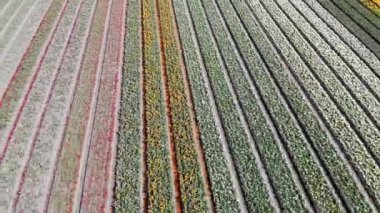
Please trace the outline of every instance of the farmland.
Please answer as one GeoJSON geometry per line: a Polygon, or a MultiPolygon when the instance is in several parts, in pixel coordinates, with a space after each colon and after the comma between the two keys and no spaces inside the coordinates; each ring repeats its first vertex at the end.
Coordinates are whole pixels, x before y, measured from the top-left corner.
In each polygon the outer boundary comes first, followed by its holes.
{"type": "Polygon", "coordinates": [[[380,1],[375,0],[82,0],[2,0],[0,7],[0,212],[324,212],[380,212],[380,1]]]}

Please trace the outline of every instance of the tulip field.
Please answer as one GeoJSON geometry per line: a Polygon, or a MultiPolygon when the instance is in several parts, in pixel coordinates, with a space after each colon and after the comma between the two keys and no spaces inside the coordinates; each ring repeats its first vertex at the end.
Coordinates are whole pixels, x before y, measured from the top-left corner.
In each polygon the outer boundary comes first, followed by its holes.
{"type": "Polygon", "coordinates": [[[0,0],[0,212],[219,212],[380,212],[380,0],[0,0]]]}

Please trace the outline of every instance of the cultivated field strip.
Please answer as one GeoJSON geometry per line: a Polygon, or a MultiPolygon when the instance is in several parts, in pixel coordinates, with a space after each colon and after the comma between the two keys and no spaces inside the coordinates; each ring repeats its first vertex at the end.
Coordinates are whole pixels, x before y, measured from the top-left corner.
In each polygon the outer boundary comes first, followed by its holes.
{"type": "Polygon", "coordinates": [[[86,212],[99,212],[112,207],[107,205],[109,197],[112,192],[108,185],[112,168],[112,148],[116,142],[114,139],[116,131],[115,121],[117,118],[117,106],[118,102],[117,97],[120,79],[120,75],[122,64],[122,58],[124,38],[124,25],[126,0],[114,0],[110,11],[109,26],[102,67],[100,84],[98,89],[96,108],[90,140],[89,152],[86,165],[81,202],[81,211],[86,212]]]}
{"type": "Polygon", "coordinates": [[[121,99],[120,105],[118,137],[116,163],[115,173],[114,210],[120,212],[127,209],[133,212],[138,212],[140,208],[140,200],[143,196],[140,187],[142,184],[143,178],[139,175],[144,172],[141,167],[143,154],[142,131],[142,85],[142,37],[141,0],[128,0],[126,7],[124,51],[122,78],[121,99]]]}
{"type": "MultiPolygon", "coordinates": [[[[378,182],[375,178],[379,171],[378,153],[379,115],[379,58],[345,27],[322,7],[314,7],[296,0],[250,1],[173,1],[182,50],[190,88],[203,151],[212,193],[212,202],[208,204],[212,211],[265,211],[281,209],[319,211],[371,211],[378,207],[378,182]],[[229,176],[219,177],[223,171],[228,171],[229,176]],[[306,16],[307,12],[312,12],[313,17],[306,16]]],[[[178,152],[172,145],[175,135],[173,110],[168,56],[165,52],[165,42],[158,43],[156,31],[162,32],[161,2],[143,1],[142,6],[142,62],[131,51],[139,45],[126,42],[127,53],[136,60],[129,59],[124,73],[132,73],[132,66],[135,81],[142,82],[141,90],[132,87],[133,83],[127,80],[127,89],[123,91],[124,100],[129,101],[128,93],[143,96],[141,102],[133,104],[133,109],[123,109],[129,104],[122,104],[122,127],[119,138],[123,138],[122,150],[118,154],[122,160],[116,164],[123,165],[126,142],[132,137],[145,142],[140,146],[134,143],[133,157],[141,159],[141,164],[135,160],[130,172],[140,169],[140,185],[131,183],[118,167],[117,177],[116,196],[117,210],[127,209],[126,203],[131,203],[135,209],[179,211],[186,209],[182,192],[182,185],[189,183],[177,177],[180,172],[180,161],[172,161],[178,152]],[[168,156],[160,167],[151,162],[152,149],[149,145],[154,142],[162,148],[159,152],[168,156]],[[158,196],[151,186],[162,187],[163,183],[151,178],[155,175],[168,179],[172,188],[167,195],[165,190],[158,196]],[[126,118],[137,112],[141,114],[142,134],[136,123],[126,118]],[[134,186],[133,197],[122,199],[129,194],[124,190],[134,186]],[[171,207],[161,199],[163,195],[172,201],[171,207]],[[142,75],[138,72],[140,63],[144,64],[142,75]],[[159,75],[159,68],[164,69],[163,76],[159,75]],[[152,111],[152,104],[157,111],[152,111]]],[[[351,1],[346,3],[362,20],[357,21],[364,32],[368,30],[375,32],[377,17],[358,2],[351,1]]],[[[134,34],[140,30],[134,27],[134,34]]],[[[182,137],[187,134],[183,130],[182,137]]],[[[182,116],[187,117],[183,110],[182,116]]]]}
{"type": "Polygon", "coordinates": [[[0,207],[2,212],[289,212],[378,212],[380,207],[380,2],[376,0],[85,0],[5,0],[0,2],[0,207]]]}
{"type": "Polygon", "coordinates": [[[82,184],[83,176],[83,166],[87,150],[82,148],[88,148],[85,143],[86,135],[90,117],[90,109],[92,109],[92,100],[96,98],[95,89],[96,85],[99,81],[98,75],[104,54],[104,44],[108,22],[105,20],[109,13],[110,2],[99,0],[96,5],[95,13],[93,19],[85,53],[83,61],[81,63],[81,73],[77,82],[73,99],[70,105],[70,111],[62,139],[62,147],[60,151],[54,178],[54,182],[50,197],[49,206],[49,211],[58,211],[61,209],[66,209],[63,211],[69,211],[79,207],[80,201],[82,184]]]}
{"type": "Polygon", "coordinates": [[[53,170],[56,161],[55,156],[58,151],[65,122],[65,116],[68,110],[70,101],[77,76],[79,73],[79,67],[81,59],[83,55],[83,49],[86,41],[85,39],[89,31],[91,13],[95,4],[92,0],[87,2],[82,2],[78,9],[78,13],[70,39],[65,51],[64,56],[59,67],[59,71],[50,90],[49,98],[45,106],[44,111],[37,127],[33,140],[35,147],[32,151],[29,165],[22,171],[25,173],[23,183],[20,187],[19,198],[17,209],[24,209],[31,205],[36,208],[35,211],[40,211],[47,208],[45,207],[47,196],[51,187],[48,183],[52,182],[53,170]],[[49,154],[53,150],[54,155],[49,154]],[[42,174],[51,174],[48,176],[42,174]]]}

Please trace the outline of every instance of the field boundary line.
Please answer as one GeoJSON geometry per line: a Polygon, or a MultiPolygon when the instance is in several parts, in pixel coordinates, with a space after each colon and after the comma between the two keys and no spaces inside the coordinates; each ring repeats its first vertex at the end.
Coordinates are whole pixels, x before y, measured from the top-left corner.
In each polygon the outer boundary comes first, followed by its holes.
{"type": "Polygon", "coordinates": [[[185,12],[191,26],[189,27],[191,34],[193,38],[194,45],[196,48],[197,55],[200,63],[201,69],[201,74],[204,81],[207,92],[212,110],[214,117],[214,121],[219,133],[219,137],[221,142],[223,153],[226,159],[226,163],[231,177],[231,181],[235,192],[236,198],[239,204],[241,212],[248,212],[246,202],[240,185],[240,181],[237,173],[233,159],[231,155],[229,146],[226,138],[226,134],[220,116],[219,111],[217,107],[214,95],[208,75],[205,67],[203,55],[201,54],[199,46],[199,39],[197,34],[195,31],[194,21],[190,9],[189,11],[188,1],[185,0],[186,4],[184,4],[186,8],[186,12],[185,12]]]}
{"type": "Polygon", "coordinates": [[[81,58],[76,68],[77,72],[78,73],[76,79],[75,77],[74,87],[70,96],[69,106],[65,114],[65,118],[64,125],[60,138],[60,143],[59,143],[56,155],[54,158],[53,163],[52,175],[50,178],[45,199],[44,203],[43,212],[47,212],[48,211],[48,207],[50,203],[51,197],[52,188],[55,180],[57,168],[57,165],[59,161],[59,157],[62,149],[63,147],[63,139],[71,110],[73,101],[75,96],[80,76],[81,72],[80,73],[84,58],[84,53],[87,47],[89,36],[92,28],[92,24],[94,16],[95,10],[99,0],[95,0],[95,1],[89,21],[90,26],[88,28],[85,33],[86,37],[81,47],[81,58]]]}
{"type": "MultiPolygon", "coordinates": [[[[316,105],[317,105],[307,92],[305,90],[304,85],[300,83],[301,80],[296,77],[295,76],[293,72],[289,69],[291,78],[295,79],[297,83],[301,89],[307,98],[308,99],[304,99],[310,104],[312,110],[319,116],[316,116],[320,122],[321,126],[325,128],[334,140],[332,140],[334,146],[342,159],[345,159],[346,164],[351,172],[353,173],[350,174],[355,174],[354,179],[359,182],[356,182],[357,186],[358,184],[359,189],[362,189],[361,193],[369,200],[371,200],[371,199],[368,193],[365,188],[366,188],[361,182],[361,178],[356,174],[355,170],[351,164],[346,157],[342,157],[347,155],[347,153],[341,150],[340,145],[335,141],[337,140],[335,135],[331,132],[331,127],[327,122],[325,118],[321,115],[320,111],[316,105]],[[342,153],[339,152],[342,151],[342,153]]],[[[265,28],[263,26],[261,22],[257,21],[256,22],[260,25],[261,29],[265,32],[266,38],[270,40],[272,44],[274,43],[273,39],[269,34],[265,28]]],[[[279,54],[284,62],[285,62],[283,54],[276,46],[272,45],[276,50],[279,54]]],[[[249,5],[250,11],[251,9],[251,13],[255,18],[256,21],[257,19],[256,15],[253,12],[251,6],[249,5]]],[[[284,37],[288,40],[289,44],[290,46],[291,44],[286,36],[284,34],[284,37]]],[[[343,119],[347,121],[347,119],[342,115],[341,115],[343,119]]],[[[340,109],[337,107],[335,102],[333,102],[337,108],[338,111],[340,109]]],[[[309,69],[310,69],[306,64],[304,65],[309,69]]],[[[299,58],[304,62],[302,57],[299,58]]],[[[321,86],[320,82],[318,81],[319,85],[321,86]]],[[[296,51],[293,46],[294,51],[298,52],[296,51]]]]}
{"type": "MultiPolygon", "coordinates": [[[[30,94],[35,81],[36,81],[38,75],[42,64],[45,58],[49,48],[52,43],[54,36],[57,32],[58,26],[62,19],[63,15],[67,8],[68,2],[68,0],[65,0],[65,2],[57,21],[55,23],[55,29],[49,35],[49,37],[48,42],[45,43],[43,48],[43,52],[39,54],[37,67],[34,67],[32,73],[34,73],[31,80],[30,81],[25,93],[21,104],[19,107],[15,118],[14,118],[12,126],[6,131],[8,132],[5,144],[2,144],[0,154],[0,165],[1,165],[8,148],[9,144],[18,125],[17,125],[21,117],[22,112],[25,106],[30,94]]],[[[12,77],[12,81],[17,77],[18,71],[22,69],[21,68],[22,64],[23,58],[19,64],[14,76],[14,79],[12,77]]]]}
{"type": "Polygon", "coordinates": [[[27,155],[22,167],[20,180],[17,184],[16,194],[13,199],[11,207],[12,207],[14,211],[18,203],[24,183],[25,177],[29,166],[29,162],[32,157],[36,143],[37,138],[44,118],[46,113],[46,110],[51,99],[53,90],[54,90],[56,84],[57,78],[61,69],[62,64],[64,60],[64,56],[66,55],[70,40],[72,39],[73,34],[73,30],[76,26],[79,15],[79,12],[83,5],[84,0],[80,0],[80,4],[76,10],[74,17],[75,17],[72,23],[70,28],[69,33],[65,40],[65,47],[63,52],[60,58],[59,66],[55,70],[53,80],[50,86],[50,91],[49,89],[48,95],[45,99],[42,113],[39,117],[37,127],[33,133],[32,143],[27,147],[27,155]]]}
{"type": "Polygon", "coordinates": [[[208,173],[204,151],[201,141],[199,128],[197,122],[196,118],[196,114],[193,97],[187,69],[184,60],[184,52],[181,41],[179,31],[178,22],[176,18],[175,19],[176,15],[172,0],[169,0],[170,8],[170,13],[173,18],[173,22],[174,30],[177,46],[179,52],[180,64],[184,83],[185,89],[185,93],[187,96],[187,104],[189,108],[190,115],[190,119],[192,124],[193,134],[193,139],[195,142],[195,148],[197,152],[198,156],[198,161],[200,165],[201,169],[202,177],[204,183],[204,187],[206,199],[209,207],[208,211],[215,212],[215,204],[213,199],[213,195],[211,186],[211,182],[208,173]]]}
{"type": "Polygon", "coordinates": [[[82,199],[85,179],[89,157],[89,151],[91,147],[91,137],[93,130],[93,123],[97,109],[98,96],[99,92],[100,85],[102,81],[101,77],[105,54],[106,44],[109,32],[108,33],[110,18],[111,8],[114,0],[108,0],[107,13],[106,17],[104,21],[105,23],[103,31],[101,47],[100,51],[98,56],[97,73],[94,87],[91,94],[92,95],[91,100],[91,106],[89,118],[87,122],[86,133],[85,132],[84,142],[81,146],[80,165],[79,167],[75,190],[76,191],[72,201],[73,207],[73,211],[76,212],[80,211],[82,204],[82,199]]]}

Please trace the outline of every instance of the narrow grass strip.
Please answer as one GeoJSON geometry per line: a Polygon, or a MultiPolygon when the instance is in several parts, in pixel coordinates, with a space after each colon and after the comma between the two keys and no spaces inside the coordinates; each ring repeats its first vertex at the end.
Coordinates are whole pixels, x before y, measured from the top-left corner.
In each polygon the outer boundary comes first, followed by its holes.
{"type": "Polygon", "coordinates": [[[167,106],[170,125],[170,134],[175,145],[176,153],[175,157],[178,163],[180,187],[181,192],[182,208],[183,212],[190,212],[195,210],[203,212],[207,210],[207,206],[205,198],[204,184],[201,175],[201,171],[196,150],[195,141],[192,134],[192,125],[190,115],[190,110],[187,104],[188,102],[185,91],[185,87],[182,74],[182,68],[180,62],[180,57],[175,37],[173,17],[171,17],[169,0],[157,1],[157,7],[159,19],[161,48],[163,59],[164,79],[167,79],[167,93],[169,106],[167,106]]]}
{"type": "Polygon", "coordinates": [[[119,126],[116,165],[115,177],[116,184],[114,190],[114,199],[115,197],[114,208],[114,212],[138,212],[140,208],[140,190],[141,180],[139,175],[141,167],[140,159],[142,154],[140,142],[142,141],[141,132],[142,121],[141,116],[142,112],[141,107],[142,101],[141,75],[142,69],[141,24],[142,20],[140,12],[141,6],[140,0],[127,0],[126,22],[125,26],[126,32],[124,43],[125,47],[124,52],[124,62],[122,79],[121,102],[119,117],[119,126]]]}
{"type": "Polygon", "coordinates": [[[228,149],[223,149],[223,142],[225,138],[221,125],[218,125],[217,119],[219,115],[215,110],[214,100],[214,94],[208,86],[208,81],[204,77],[205,70],[198,44],[197,38],[194,31],[194,24],[189,13],[186,1],[174,1],[175,13],[176,19],[178,24],[181,42],[183,49],[183,55],[188,73],[195,106],[195,112],[200,132],[200,137],[205,153],[206,163],[210,178],[212,194],[215,204],[215,210],[219,212],[234,212],[239,211],[238,199],[234,191],[233,181],[235,173],[230,171],[235,171],[233,164],[229,164],[228,152],[228,149]]]}

